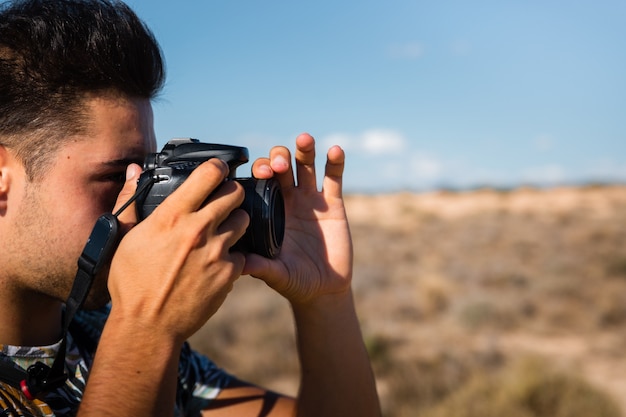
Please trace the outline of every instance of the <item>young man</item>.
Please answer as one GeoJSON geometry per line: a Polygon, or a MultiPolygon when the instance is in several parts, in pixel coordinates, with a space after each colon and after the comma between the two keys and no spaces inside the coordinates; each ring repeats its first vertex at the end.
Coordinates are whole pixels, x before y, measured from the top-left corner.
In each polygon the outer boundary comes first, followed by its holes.
{"type": "Polygon", "coordinates": [[[3,415],[145,416],[150,415],[227,416],[380,416],[374,381],[359,329],[351,294],[352,246],[341,193],[344,153],[336,146],[328,151],[322,192],[317,190],[314,167],[314,139],[306,133],[296,139],[295,170],[288,149],[278,146],[252,166],[256,178],[277,178],[283,187],[286,212],[286,233],[280,257],[272,260],[228,250],[241,238],[249,222],[248,214],[238,208],[245,194],[237,182],[223,182],[228,171],[224,162],[213,158],[196,168],[186,181],[147,218],[138,224],[132,205],[118,216],[124,235],[111,261],[97,277],[63,344],[63,310],[77,273],[77,261],[99,215],[118,210],[135,193],[144,155],[157,151],[150,103],[163,84],[164,72],[160,50],[150,32],[126,5],[112,0],[28,0],[5,3],[0,11],[0,283],[2,290],[0,318],[0,403],[3,415]],[[298,398],[289,398],[240,381],[191,351],[185,341],[217,311],[236,279],[244,273],[257,277],[288,299],[294,310],[302,372],[298,398]],[[38,361],[50,366],[64,347],[66,381],[34,396],[28,387],[7,380],[7,368],[26,369],[38,361]]]}

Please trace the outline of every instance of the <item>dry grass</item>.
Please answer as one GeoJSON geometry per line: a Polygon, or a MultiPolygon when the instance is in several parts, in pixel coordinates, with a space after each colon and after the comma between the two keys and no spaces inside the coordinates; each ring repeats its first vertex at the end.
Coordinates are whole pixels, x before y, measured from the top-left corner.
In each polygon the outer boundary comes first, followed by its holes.
{"type": "Polygon", "coordinates": [[[521,358],[517,362],[497,373],[485,375],[481,374],[473,376],[467,383],[439,404],[423,413],[423,417],[499,417],[503,416],[516,417],[620,417],[620,411],[616,404],[578,376],[552,370],[545,361],[532,358],[521,358]]]}
{"type": "MultiPolygon", "coordinates": [[[[616,406],[626,411],[626,362],[623,358],[626,344],[626,187],[610,186],[544,190],[522,189],[506,192],[490,190],[346,197],[355,245],[355,292],[366,342],[371,356],[386,417],[424,415],[428,417],[451,416],[619,416],[616,406]]],[[[297,368],[289,306],[258,281],[245,277],[240,280],[223,308],[192,341],[194,347],[211,355],[219,364],[248,380],[294,394],[297,389],[297,368]]]]}

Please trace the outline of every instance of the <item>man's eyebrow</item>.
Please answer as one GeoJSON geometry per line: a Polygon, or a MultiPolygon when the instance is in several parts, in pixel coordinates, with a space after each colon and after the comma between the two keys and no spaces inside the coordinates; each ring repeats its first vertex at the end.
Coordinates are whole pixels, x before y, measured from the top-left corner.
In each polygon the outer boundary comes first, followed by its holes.
{"type": "Polygon", "coordinates": [[[132,163],[138,164],[141,166],[143,163],[143,159],[135,158],[122,158],[124,159],[119,159],[104,161],[100,163],[100,165],[110,167],[125,167],[132,163]]]}

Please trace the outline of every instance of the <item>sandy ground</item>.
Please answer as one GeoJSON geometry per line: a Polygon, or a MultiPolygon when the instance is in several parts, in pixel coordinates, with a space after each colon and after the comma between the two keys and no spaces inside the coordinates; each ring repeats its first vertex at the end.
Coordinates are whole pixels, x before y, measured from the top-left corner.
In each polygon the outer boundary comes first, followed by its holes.
{"type": "MultiPolygon", "coordinates": [[[[593,250],[593,234],[601,235],[604,231],[623,228],[624,213],[626,209],[626,187],[613,187],[559,188],[546,190],[527,188],[506,192],[483,190],[463,192],[437,192],[421,194],[404,193],[388,195],[353,195],[347,197],[347,210],[354,229],[372,229],[372,224],[381,229],[397,231],[394,236],[412,235],[418,236],[429,223],[465,225],[482,218],[482,229],[488,228],[489,219],[508,218],[522,219],[527,218],[538,219],[551,224],[562,222],[561,227],[551,227],[551,234],[567,233],[567,242],[578,247],[574,250],[584,253],[593,250]]],[[[595,385],[609,392],[626,413],[626,354],[624,350],[626,339],[620,318],[620,325],[608,328],[580,325],[561,328],[555,323],[544,322],[539,326],[525,323],[510,330],[505,327],[473,329],[469,332],[458,329],[458,324],[450,321],[449,313],[429,320],[416,320],[415,325],[430,329],[433,338],[453,332],[452,343],[462,341],[473,346],[489,346],[512,356],[529,353],[547,358],[553,363],[578,372],[595,385]],[[432,326],[449,326],[445,329],[432,330],[432,326]]],[[[437,284],[448,305],[459,304],[464,294],[482,292],[477,283],[450,283],[451,279],[437,267],[432,268],[424,267],[425,272],[439,277],[432,284],[419,287],[437,293],[437,284]]],[[[400,324],[380,323],[381,329],[385,326],[398,326],[397,332],[403,332],[413,349],[425,348],[423,330],[407,331],[404,322],[400,324]]],[[[521,224],[515,234],[519,239],[526,233],[542,234],[542,230],[531,230],[538,225],[532,222],[527,225],[521,224]]],[[[511,253],[494,245],[490,254],[492,259],[511,257],[511,253]]],[[[619,286],[616,293],[623,308],[626,307],[626,288],[619,286]]],[[[613,250],[621,256],[626,252],[626,246],[614,246],[613,250]]],[[[485,291],[483,297],[499,297],[498,291],[485,291]]],[[[541,303],[550,303],[545,294],[535,294],[541,303]]],[[[436,241],[439,248],[444,248],[441,242],[449,238],[440,234],[436,241]]],[[[416,264],[428,264],[428,258],[423,256],[416,264]]],[[[595,286],[606,284],[597,280],[588,284],[595,286]]],[[[586,306],[592,313],[597,306],[593,304],[586,306]]],[[[423,245],[416,245],[416,251],[423,250],[423,245]]],[[[579,289],[583,299],[586,288],[579,289]]],[[[357,266],[360,261],[357,249],[357,266]]]]}
{"type": "MultiPolygon", "coordinates": [[[[463,192],[402,193],[381,195],[347,195],[346,204],[355,246],[354,292],[366,342],[370,347],[382,401],[391,411],[416,396],[409,390],[422,386],[441,388],[470,362],[484,367],[503,359],[532,354],[546,359],[550,365],[575,373],[613,397],[626,412],[626,228],[626,186],[591,186],[552,189],[478,190],[463,192]],[[405,398],[397,392],[406,388],[405,398]]],[[[288,393],[297,392],[298,371],[289,305],[258,281],[242,277],[220,311],[193,340],[195,345],[237,375],[288,393]]],[[[388,416],[406,414],[389,411],[388,416]]]]}

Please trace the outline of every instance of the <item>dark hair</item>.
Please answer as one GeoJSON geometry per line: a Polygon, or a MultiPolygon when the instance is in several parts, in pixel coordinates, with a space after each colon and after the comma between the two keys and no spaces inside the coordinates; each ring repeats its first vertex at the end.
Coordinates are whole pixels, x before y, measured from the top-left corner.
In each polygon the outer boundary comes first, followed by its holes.
{"type": "Polygon", "coordinates": [[[87,122],[84,106],[86,99],[102,95],[153,99],[161,89],[165,78],[165,70],[160,48],[152,33],[128,6],[118,0],[15,0],[0,6],[0,144],[14,149],[25,165],[31,177],[65,137],[85,131],[87,122]]]}

